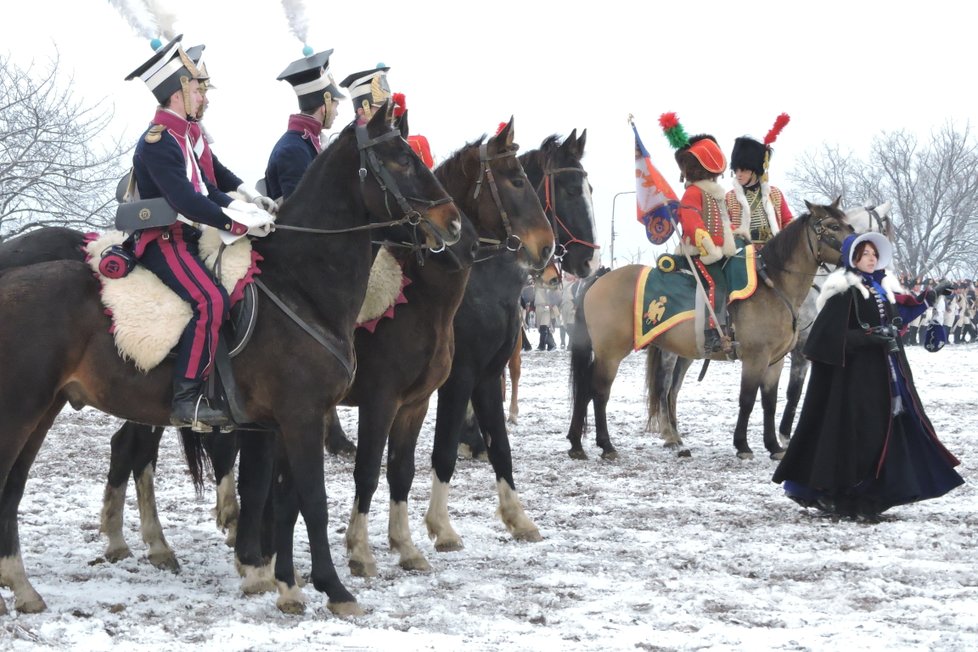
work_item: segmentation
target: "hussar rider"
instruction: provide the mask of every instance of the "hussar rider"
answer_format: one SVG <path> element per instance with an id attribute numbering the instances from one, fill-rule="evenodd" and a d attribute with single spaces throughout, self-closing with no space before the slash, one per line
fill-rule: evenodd
<path id="1" fill-rule="evenodd" d="M 769 162 L 773 152 L 772 145 L 790 118 L 787 114 L 780 114 L 762 143 L 746 135 L 736 138 L 731 155 L 730 166 L 734 175 L 733 189 L 726 194 L 726 203 L 733 232 L 756 245 L 762 245 L 779 232 L 792 218 L 790 208 L 782 192 L 776 187 L 769 184 L 768 177 Z"/>
<path id="2" fill-rule="evenodd" d="M 145 200 L 162 197 L 179 216 L 174 224 L 137 231 L 134 237 L 135 256 L 192 307 L 192 317 L 178 342 L 173 373 L 173 393 L 171 423 L 178 426 L 220 426 L 228 423 L 227 416 L 201 400 L 202 385 L 212 369 L 221 324 L 228 314 L 229 296 L 200 259 L 198 242 L 205 228 L 218 229 L 226 243 L 244 235 L 266 236 L 275 218 L 259 207 L 230 197 L 216 188 L 201 172 L 190 136 L 190 119 L 197 115 L 201 101 L 197 68 L 180 45 L 181 35 L 155 52 L 153 56 L 128 76 L 126 80 L 138 77 L 144 81 L 159 103 L 151 125 L 137 142 L 133 157 L 133 173 L 139 196 Z"/>
<path id="3" fill-rule="evenodd" d="M 682 233 L 679 253 L 689 256 L 704 282 L 703 288 L 718 322 L 709 324 L 704 334 L 704 354 L 709 355 L 724 349 L 718 330 L 722 329 L 726 320 L 726 296 L 718 296 L 717 280 L 722 281 L 722 263 L 725 258 L 734 255 L 736 248 L 725 201 L 726 193 L 716 180 L 726 169 L 726 159 L 714 137 L 706 134 L 687 137 L 675 114 L 667 113 L 659 118 L 670 144 L 677 148 L 675 156 L 685 188 L 677 214 Z"/>

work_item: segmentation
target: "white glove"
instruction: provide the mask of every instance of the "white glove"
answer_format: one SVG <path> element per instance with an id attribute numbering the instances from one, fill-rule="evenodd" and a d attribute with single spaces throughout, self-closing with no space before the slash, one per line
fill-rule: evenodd
<path id="1" fill-rule="evenodd" d="M 237 188 L 237 192 L 247 201 L 270 213 L 274 214 L 277 210 L 278 206 L 275 201 L 258 193 L 255 188 L 243 183 Z"/>
<path id="2" fill-rule="evenodd" d="M 247 227 L 247 235 L 259 237 L 267 236 L 274 228 L 275 217 L 257 206 L 238 200 L 232 200 L 231 204 L 222 210 L 230 219 Z M 221 231 L 220 235 L 223 242 L 228 245 L 240 238 L 245 234 L 236 235 L 227 231 Z"/>

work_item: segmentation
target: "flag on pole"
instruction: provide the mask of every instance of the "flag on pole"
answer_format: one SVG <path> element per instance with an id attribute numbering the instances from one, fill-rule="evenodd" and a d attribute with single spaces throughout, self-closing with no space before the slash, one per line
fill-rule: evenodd
<path id="1" fill-rule="evenodd" d="M 666 180 L 651 162 L 650 157 L 640 138 L 635 125 L 631 122 L 635 139 L 636 190 L 637 212 L 637 219 L 645 226 L 648 240 L 657 245 L 664 244 L 675 230 L 676 211 L 679 205 L 678 198 Z"/>

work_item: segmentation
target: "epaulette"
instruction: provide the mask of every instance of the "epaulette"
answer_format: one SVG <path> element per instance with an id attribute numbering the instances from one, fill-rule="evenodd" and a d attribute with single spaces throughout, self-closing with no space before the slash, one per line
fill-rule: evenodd
<path id="1" fill-rule="evenodd" d="M 150 144 L 158 142 L 161 138 L 162 134 L 166 129 L 166 126 L 161 124 L 153 124 L 146 133 L 144 137 L 145 142 Z"/>

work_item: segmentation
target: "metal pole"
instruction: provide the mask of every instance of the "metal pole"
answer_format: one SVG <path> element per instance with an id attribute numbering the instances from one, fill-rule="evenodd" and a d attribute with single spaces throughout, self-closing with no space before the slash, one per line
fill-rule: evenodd
<path id="1" fill-rule="evenodd" d="M 616 193 L 613 197 L 613 202 L 611 218 L 611 234 L 610 255 L 611 257 L 610 266 L 614 269 L 615 261 L 614 249 L 615 237 L 615 211 L 617 198 L 621 195 L 631 194 L 635 194 L 637 191 L 623 191 Z"/>

